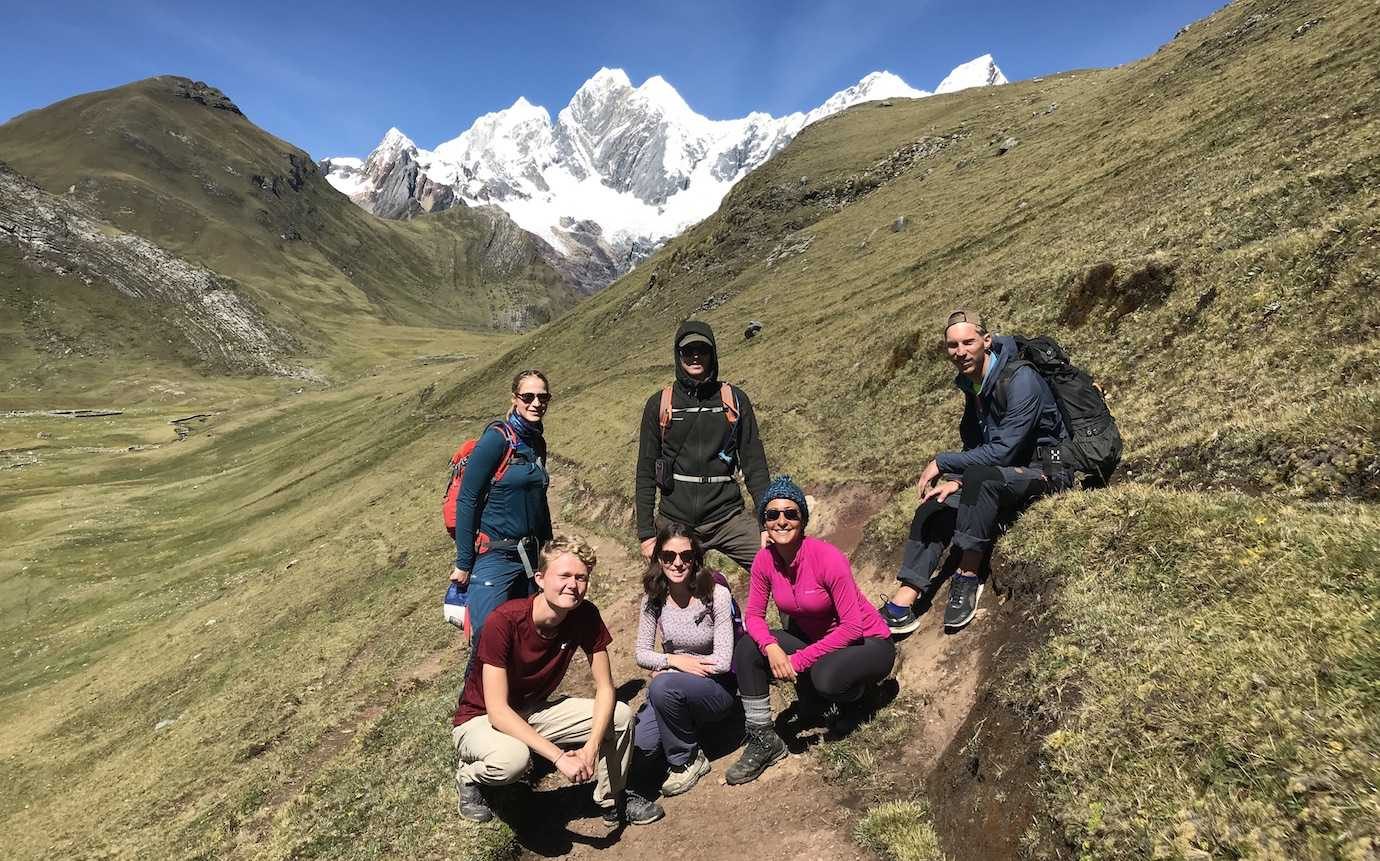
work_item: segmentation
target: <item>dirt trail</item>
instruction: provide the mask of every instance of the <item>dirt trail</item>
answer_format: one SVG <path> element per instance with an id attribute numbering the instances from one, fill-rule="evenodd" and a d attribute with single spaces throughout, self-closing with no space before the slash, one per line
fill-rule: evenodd
<path id="1" fill-rule="evenodd" d="M 712 770 L 691 793 L 661 801 L 667 818 L 651 826 L 627 828 L 612 834 L 573 801 L 586 796 L 587 788 L 567 787 L 554 775 L 540 783 L 539 794 L 553 796 L 541 814 L 512 822 L 528 858 L 632 858 L 658 857 L 671 850 L 682 859 L 730 858 L 750 852 L 756 858 L 785 861 L 871 857 L 851 839 L 851 829 L 860 812 L 848 801 L 849 787 L 829 784 L 811 752 L 795 753 L 752 783 L 734 787 L 723 784 L 723 771 L 738 757 L 737 749 L 712 751 Z M 975 702 L 988 609 L 960 636 L 945 636 L 936 618 L 943 606 L 933 611 L 925 626 L 900 646 L 896 675 L 905 701 L 894 708 L 914 707 L 914 729 L 901 759 L 888 767 L 914 773 L 914 790 L 922 792 L 931 769 L 956 736 Z M 644 680 L 647 675 L 633 663 L 631 645 L 635 634 L 641 565 L 619 542 L 593 535 L 600 560 L 597 578 L 603 582 L 599 607 L 616 641 L 611 654 L 617 681 Z M 864 526 L 886 500 L 884 495 L 859 485 L 821 490 L 811 497 L 811 531 L 853 554 L 862 538 Z M 868 566 L 856 572 L 869 596 L 891 590 L 893 573 Z M 635 709 L 643 701 L 641 688 L 630 702 Z"/>

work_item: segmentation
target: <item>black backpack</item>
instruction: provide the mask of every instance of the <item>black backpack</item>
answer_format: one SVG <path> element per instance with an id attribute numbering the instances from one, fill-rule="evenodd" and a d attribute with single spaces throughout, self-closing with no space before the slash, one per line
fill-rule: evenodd
<path id="1" fill-rule="evenodd" d="M 1121 436 L 1101 391 L 1086 371 L 1072 364 L 1065 350 L 1054 340 L 1046 336 L 1027 337 L 1013 336 L 1017 353 L 1007 362 L 998 378 L 993 397 L 1004 413 L 1008 379 L 1020 365 L 1030 365 L 1043 377 L 1052 391 L 1062 418 L 1067 436 L 1060 448 L 1061 460 L 1076 471 L 1084 474 L 1083 487 L 1105 487 L 1120 462 L 1123 450 Z"/>

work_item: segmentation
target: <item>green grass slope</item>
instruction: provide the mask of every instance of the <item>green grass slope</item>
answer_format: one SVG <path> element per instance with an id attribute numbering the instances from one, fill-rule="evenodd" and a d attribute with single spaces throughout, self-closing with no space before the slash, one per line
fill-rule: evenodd
<path id="1" fill-rule="evenodd" d="M 557 396 L 547 429 L 562 472 L 601 496 L 627 500 L 641 403 L 670 377 L 668 342 L 679 320 L 693 313 L 717 326 L 726 373 L 754 396 L 772 465 L 815 487 L 855 480 L 892 493 L 891 504 L 867 525 L 859 556 L 882 560 L 899 539 L 913 499 L 909 485 L 932 450 L 955 443 L 959 403 L 936 343 L 941 316 L 956 303 L 985 307 L 1004 331 L 1052 332 L 1107 386 L 1128 443 L 1129 467 L 1119 487 L 1041 502 L 1004 545 L 1042 594 L 1048 636 L 1002 680 L 1003 697 L 1041 732 L 1038 785 L 1046 835 L 1029 845 L 1087 858 L 1370 858 L 1380 837 L 1376 805 L 1377 431 L 1380 104 L 1374 4 L 1245 2 L 1225 8 L 1139 63 L 911 102 L 861 106 L 814 126 L 732 192 L 722 209 L 611 288 L 516 342 L 456 343 L 455 352 L 494 352 L 495 361 L 426 368 L 402 359 L 341 389 L 244 403 L 180 445 L 128 452 L 166 427 L 152 410 L 98 426 L 28 416 L 0 422 L 8 451 L 28 439 L 46 462 L 9 471 L 0 489 L 0 751 L 0 839 L 10 857 L 510 857 L 516 850 L 503 825 L 469 828 L 453 817 L 445 725 L 461 660 L 434 609 L 450 551 L 435 522 L 437 469 L 458 439 L 498 411 L 515 367 L 546 367 Z M 861 841 L 906 857 L 971 855 L 910 803 L 879 808 L 857 824 Z M 877 727 L 904 733 L 909 716 L 893 711 Z M 752 341 L 739 335 L 748 318 L 766 325 Z"/>
<path id="2" fill-rule="evenodd" d="M 243 286 L 273 321 L 301 339 L 303 353 L 321 357 L 327 369 L 360 370 L 371 335 L 382 325 L 524 329 L 541 323 L 574 304 L 575 295 L 538 255 L 536 242 L 497 212 L 460 208 L 427 218 L 397 223 L 371 217 L 329 186 L 307 154 L 257 128 L 219 91 L 183 78 L 164 76 L 69 99 L 0 124 L 0 158 L 50 192 L 75 196 L 120 230 L 137 235 Z M 83 303 L 31 284 L 7 309 L 38 309 L 57 317 Z"/>

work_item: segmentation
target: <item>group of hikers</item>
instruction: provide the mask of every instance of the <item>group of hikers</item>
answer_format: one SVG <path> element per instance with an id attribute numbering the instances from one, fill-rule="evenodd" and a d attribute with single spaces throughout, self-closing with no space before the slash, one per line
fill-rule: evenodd
<path id="1" fill-rule="evenodd" d="M 978 312 L 958 309 L 943 323 L 943 342 L 965 400 L 960 450 L 939 452 L 919 477 L 919 502 L 902 555 L 898 589 L 875 608 L 856 583 L 847 555 L 827 541 L 806 534 L 811 508 L 802 487 L 786 475 L 771 479 L 752 404 L 743 390 L 721 381 L 712 328 L 700 321 L 683 322 L 674 338 L 676 382 L 651 395 L 643 412 L 635 481 L 637 534 L 646 566 L 634 653 L 638 666 L 652 674 L 644 704 L 636 713 L 617 699 L 608 650 L 612 638 L 596 606 L 585 599 L 597 561 L 592 545 L 577 536 L 552 534 L 543 420 L 553 400 L 549 380 L 540 370 L 524 370 L 513 378 L 511 410 L 452 459 L 455 558 L 450 589 L 464 591 L 471 654 L 453 723 L 459 814 L 471 822 L 491 819 L 492 789 L 519 781 L 536 753 L 572 782 L 595 781 L 593 797 L 609 825 L 649 824 L 665 815 L 656 798 L 688 792 L 711 768 L 701 743 L 707 732 L 740 714 L 747 741 L 724 777 L 729 785 L 750 782 L 788 754 L 773 718 L 769 690 L 773 682 L 795 685 L 792 720 L 845 732 L 867 716 L 896 660 L 893 638 L 921 625 L 915 609 L 949 579 L 944 627 L 957 632 L 974 619 L 995 534 L 1033 500 L 1073 485 L 1063 411 L 1044 375 L 1022 358 L 1016 338 L 992 335 Z M 745 611 L 741 613 L 726 578 L 706 565 L 706 552 L 715 549 L 751 572 Z M 594 687 L 593 698 L 556 696 L 576 649 L 588 656 Z M 774 602 L 783 627 L 770 626 L 767 604 Z M 755 506 L 746 506 L 737 477 L 740 473 Z"/>

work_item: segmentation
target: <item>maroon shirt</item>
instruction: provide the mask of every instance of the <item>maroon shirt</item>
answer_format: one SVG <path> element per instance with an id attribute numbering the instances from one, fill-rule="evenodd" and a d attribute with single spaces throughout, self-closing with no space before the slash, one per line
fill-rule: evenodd
<path id="1" fill-rule="evenodd" d="M 595 605 L 585 601 L 571 611 L 556 629 L 556 635 L 550 640 L 540 635 L 532 619 L 534 596 L 504 602 L 487 617 L 477 648 L 476 660 L 472 662 L 461 693 L 452 724 L 458 726 L 474 717 L 487 713 L 483 689 L 482 669 L 485 664 L 505 669 L 507 673 L 509 705 L 516 711 L 549 698 L 563 680 L 576 647 L 583 650 L 590 659 L 595 652 L 606 650 L 612 639 Z"/>

